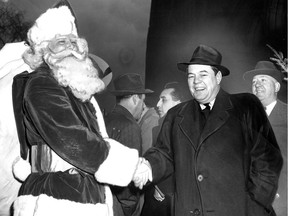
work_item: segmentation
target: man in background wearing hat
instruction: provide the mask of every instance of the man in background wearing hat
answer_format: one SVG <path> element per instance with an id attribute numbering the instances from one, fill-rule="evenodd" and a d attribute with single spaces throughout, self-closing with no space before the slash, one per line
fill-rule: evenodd
<path id="1" fill-rule="evenodd" d="M 115 138 L 116 140 L 130 148 L 136 149 L 139 151 L 139 155 L 142 155 L 142 146 L 141 129 L 137 122 L 140 118 L 144 108 L 144 103 L 145 95 L 154 92 L 148 89 L 145 89 L 140 74 L 128 73 L 116 77 L 114 81 L 114 89 L 110 92 L 116 96 L 116 104 L 112 111 L 105 116 L 105 121 L 108 134 L 111 138 Z M 112 192 L 116 197 L 114 204 L 114 212 L 116 216 L 121 215 L 129 216 L 132 215 L 136 216 L 140 214 L 140 194 L 138 189 L 132 184 L 127 187 L 112 187 Z M 119 154 L 123 154 L 120 151 Z"/>
<path id="2" fill-rule="evenodd" d="M 273 213 L 272 204 L 277 188 L 278 179 L 282 164 L 282 157 L 272 129 L 269 123 L 263 107 L 255 95 L 246 93 L 231 95 L 221 89 L 220 84 L 223 76 L 229 75 L 229 70 L 221 64 L 222 55 L 215 49 L 205 45 L 201 45 L 196 48 L 189 63 L 179 63 L 177 67 L 187 75 L 188 83 L 193 99 L 187 102 L 182 103 L 170 109 L 165 118 L 156 145 L 147 151 L 141 164 L 136 171 L 134 182 L 140 189 L 149 180 L 156 183 L 175 173 L 175 216 L 187 215 L 240 216 L 264 216 Z"/>
<path id="3" fill-rule="evenodd" d="M 93 96 L 105 89 L 105 84 L 99 77 L 99 69 L 95 68 L 88 55 L 88 45 L 86 40 L 78 36 L 74 15 L 68 2 L 61 0 L 60 2 L 40 16 L 29 30 L 27 35 L 29 46 L 23 56 L 24 60 L 34 72 L 23 72 L 14 77 L 13 88 L 13 105 L 22 159 L 16 158 L 13 171 L 16 177 L 23 182 L 19 192 L 19 196 L 14 203 L 14 215 L 28 216 L 33 215 L 92 215 L 105 216 L 113 215 L 112 204 L 112 194 L 107 184 L 122 186 L 127 186 L 131 181 L 139 161 L 138 151 L 127 147 L 108 137 L 103 117 L 97 102 Z"/>
<path id="4" fill-rule="evenodd" d="M 277 215 L 278 216 L 287 216 L 287 105 L 279 100 L 277 99 L 277 95 L 280 90 L 283 78 L 283 74 L 278 70 L 272 62 L 268 61 L 259 61 L 256 65 L 254 70 L 248 71 L 244 74 L 243 78 L 248 81 L 252 83 L 252 93 L 258 97 L 264 107 L 269 120 L 274 132 L 282 154 L 284 160 L 283 162 L 283 166 L 279 180 L 278 190 L 273 203 L 273 207 Z"/>

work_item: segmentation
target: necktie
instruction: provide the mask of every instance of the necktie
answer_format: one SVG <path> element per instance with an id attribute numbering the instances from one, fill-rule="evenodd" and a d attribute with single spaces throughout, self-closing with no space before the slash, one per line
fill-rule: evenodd
<path id="1" fill-rule="evenodd" d="M 205 105 L 205 109 L 202 110 L 203 116 L 204 114 L 205 122 L 207 119 L 210 111 L 210 107 L 209 103 L 205 103 L 207 104 L 203 104 Z"/>
<path id="2" fill-rule="evenodd" d="M 202 131 L 204 127 L 204 126 L 206 123 L 206 121 L 208 117 L 210 111 L 210 107 L 208 102 L 207 104 L 202 104 L 206 106 L 205 107 L 202 111 L 201 109 L 200 124 L 200 130 Z"/>

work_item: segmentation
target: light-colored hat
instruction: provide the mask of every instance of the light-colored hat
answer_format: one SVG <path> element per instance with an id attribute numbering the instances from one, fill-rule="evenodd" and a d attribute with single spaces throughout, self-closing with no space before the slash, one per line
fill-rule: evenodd
<path id="1" fill-rule="evenodd" d="M 61 0 L 52 7 L 53 8 L 48 9 L 45 13 L 41 14 L 39 18 L 35 21 L 34 25 L 28 30 L 27 37 L 29 42 L 31 46 L 35 46 L 41 44 L 41 42 L 50 40 L 54 38 L 57 34 L 61 35 L 65 35 L 72 34 L 78 36 L 76 25 L 76 19 L 73 12 L 72 8 L 67 0 Z"/>
<path id="2" fill-rule="evenodd" d="M 283 75 L 275 66 L 272 62 L 268 61 L 260 61 L 256 63 L 255 69 L 245 72 L 243 76 L 243 79 L 247 81 L 252 81 L 253 77 L 257 75 L 267 75 L 272 77 L 278 81 L 280 83 L 281 83 L 283 79 Z"/>

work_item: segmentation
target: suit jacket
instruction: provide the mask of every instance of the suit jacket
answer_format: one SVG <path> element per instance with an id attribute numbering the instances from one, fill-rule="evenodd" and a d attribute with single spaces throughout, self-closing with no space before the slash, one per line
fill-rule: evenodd
<path id="1" fill-rule="evenodd" d="M 273 203 L 273 208 L 274 208 L 277 215 L 278 216 L 286 216 L 287 214 L 287 105 L 279 100 L 277 100 L 277 102 L 271 113 L 268 117 L 274 132 L 281 151 L 284 161 L 279 181 L 279 185 L 278 189 L 277 194 Z"/>
<path id="2" fill-rule="evenodd" d="M 152 165 L 153 183 L 157 182 L 174 172 L 175 176 L 175 216 L 202 215 L 224 216 L 228 215 L 239 216 L 262 216 L 271 214 L 271 205 L 276 192 L 278 179 L 282 164 L 282 158 L 273 132 L 260 101 L 253 94 L 238 94 L 232 95 L 220 90 L 202 133 L 199 128 L 200 122 L 200 107 L 195 99 L 178 105 L 169 110 L 163 124 L 155 147 L 148 150 L 144 156 Z"/>
<path id="3" fill-rule="evenodd" d="M 144 154 L 150 147 L 151 149 L 154 140 L 153 139 L 153 129 L 158 126 L 159 116 L 154 108 L 149 108 L 138 123 L 140 127 L 141 131 L 142 143 L 142 154 Z"/>
<path id="4" fill-rule="evenodd" d="M 105 122 L 107 130 L 109 137 L 113 138 L 129 148 L 133 148 L 138 150 L 141 156 L 141 131 L 139 126 L 136 121 L 132 115 L 127 109 L 120 105 L 116 105 L 112 111 L 105 116 Z M 114 196 L 114 215 L 117 216 L 125 215 L 126 216 L 132 215 L 137 213 L 134 211 L 141 211 L 138 209 L 140 204 L 139 201 L 140 195 L 138 189 L 135 188 L 133 182 L 127 187 L 111 187 L 112 192 Z M 121 154 L 121 152 L 118 153 Z"/>

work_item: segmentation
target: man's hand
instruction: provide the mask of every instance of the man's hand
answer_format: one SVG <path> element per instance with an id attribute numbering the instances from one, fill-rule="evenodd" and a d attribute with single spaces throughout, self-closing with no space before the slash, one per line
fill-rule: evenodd
<path id="1" fill-rule="evenodd" d="M 154 197 L 157 201 L 161 202 L 165 199 L 165 195 L 163 193 L 158 187 L 156 184 L 154 187 L 155 188 L 154 193 Z"/>
<path id="2" fill-rule="evenodd" d="M 135 173 L 133 177 L 133 179 L 135 186 L 141 189 L 143 188 L 143 187 L 148 181 L 149 179 L 152 183 L 152 169 L 150 164 L 145 158 L 141 158 L 140 156 L 139 160 L 138 165 L 136 169 Z"/>

